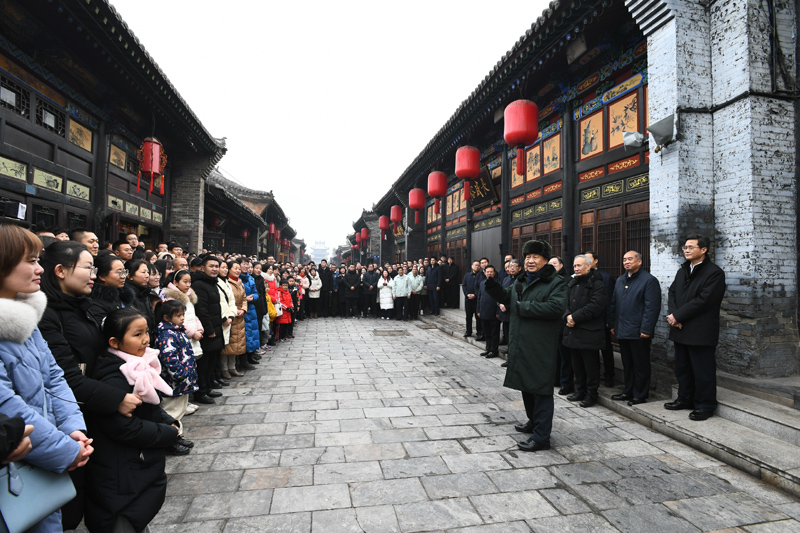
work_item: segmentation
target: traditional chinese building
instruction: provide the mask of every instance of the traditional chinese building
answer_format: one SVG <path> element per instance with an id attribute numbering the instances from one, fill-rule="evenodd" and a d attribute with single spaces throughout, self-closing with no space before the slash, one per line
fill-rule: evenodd
<path id="1" fill-rule="evenodd" d="M 105 0 L 52 2 L 45 0 L 6 0 L 0 3 L 0 197 L 7 213 L 35 225 L 39 229 L 89 227 L 103 240 L 114 241 L 128 232 L 136 232 L 148 247 L 175 237 L 194 250 L 203 242 L 203 203 L 206 176 L 225 153 L 224 141 L 212 137 L 117 13 Z M 166 156 L 163 177 L 139 179 L 139 149 L 147 137 L 155 137 L 162 143 Z"/>
<path id="2" fill-rule="evenodd" d="M 591 249 L 600 256 L 600 267 L 616 277 L 622 273 L 621 258 L 628 249 L 641 252 L 645 266 L 661 281 L 666 312 L 667 290 L 682 259 L 681 247 L 687 234 L 704 233 L 712 238 L 712 258 L 726 271 L 728 282 L 718 358 L 722 376 L 779 377 L 798 373 L 797 220 L 798 125 L 797 16 L 794 4 L 680 0 L 595 1 L 554 2 L 498 62 L 371 209 L 376 216 L 390 216 L 392 206 L 403 207 L 404 220 L 381 241 L 380 259 L 394 261 L 443 254 L 453 256 L 465 272 L 468 261 L 485 256 L 498 266 L 506 252 L 519 257 L 523 243 L 531 239 L 547 240 L 569 268 L 574 255 Z M 539 110 L 538 139 L 524 149 L 526 172 L 517 174 L 515 152 L 503 139 L 504 107 L 520 98 L 536 101 Z M 419 225 L 407 205 L 411 188 L 426 188 L 430 171 L 447 172 L 449 182 L 438 213 L 430 196 Z M 471 183 L 470 201 L 465 201 L 463 183 L 454 176 L 455 151 L 466 144 L 481 150 L 481 176 Z M 655 346 L 658 386 L 666 393 L 673 376 L 665 321 L 658 326 Z"/>

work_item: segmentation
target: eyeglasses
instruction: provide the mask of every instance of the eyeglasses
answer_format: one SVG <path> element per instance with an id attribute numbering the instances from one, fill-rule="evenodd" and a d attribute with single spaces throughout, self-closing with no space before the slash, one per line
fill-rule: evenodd
<path id="1" fill-rule="evenodd" d="M 684 251 L 691 251 L 695 249 L 699 249 L 699 247 L 695 246 L 683 246 L 682 249 Z"/>
<path id="2" fill-rule="evenodd" d="M 113 273 L 117 274 L 120 278 L 125 278 L 128 276 L 129 272 L 128 270 L 120 270 Z"/>
<path id="3" fill-rule="evenodd" d="M 88 269 L 90 273 L 90 276 L 96 276 L 97 272 L 98 272 L 98 268 L 93 266 L 84 266 L 76 265 L 76 267 L 81 268 Z"/>

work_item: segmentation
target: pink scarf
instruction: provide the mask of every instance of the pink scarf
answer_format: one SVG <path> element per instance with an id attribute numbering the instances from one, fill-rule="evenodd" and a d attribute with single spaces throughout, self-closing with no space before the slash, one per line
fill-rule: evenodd
<path id="1" fill-rule="evenodd" d="M 133 392 L 141 397 L 143 402 L 155 405 L 161 404 L 156 389 L 172 397 L 173 392 L 171 388 L 160 376 L 161 368 L 159 357 L 159 351 L 148 347 L 141 358 L 109 347 L 109 352 L 116 355 L 126 362 L 120 368 L 121 373 L 125 376 L 129 384 L 134 387 Z"/>

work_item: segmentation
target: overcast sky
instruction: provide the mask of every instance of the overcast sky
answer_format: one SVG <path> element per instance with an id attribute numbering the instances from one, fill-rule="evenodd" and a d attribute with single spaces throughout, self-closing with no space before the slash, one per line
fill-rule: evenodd
<path id="1" fill-rule="evenodd" d="M 548 6 L 546 1 L 406 0 L 398 3 L 357 1 L 345 2 L 319 1 L 111 0 L 113 5 L 207 129 L 215 137 L 227 137 L 228 152 L 218 166 L 229 177 L 253 189 L 272 191 L 298 234 L 310 246 L 319 239 L 331 247 L 341 244 L 364 208 L 371 209 L 490 70 Z"/>

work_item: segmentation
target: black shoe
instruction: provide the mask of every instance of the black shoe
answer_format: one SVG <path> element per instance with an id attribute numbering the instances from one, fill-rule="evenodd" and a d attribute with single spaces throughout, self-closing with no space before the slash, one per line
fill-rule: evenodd
<path id="1" fill-rule="evenodd" d="M 531 437 L 531 439 L 525 442 L 519 442 L 518 445 L 519 449 L 523 451 L 534 452 L 544 450 L 549 450 L 551 446 L 549 443 L 547 444 L 540 443 L 535 441 Z"/>
<path id="2" fill-rule="evenodd" d="M 517 431 L 523 433 L 530 433 L 534 430 L 533 423 L 529 420 L 526 424 L 522 425 L 515 425 L 514 428 Z"/>
<path id="3" fill-rule="evenodd" d="M 693 404 L 688 402 L 683 402 L 679 400 L 674 400 L 676 401 L 665 403 L 664 408 L 668 410 L 673 410 L 694 409 Z"/>
<path id="4" fill-rule="evenodd" d="M 224 387 L 226 387 L 230 386 L 230 382 L 223 378 L 217 378 L 216 381 Z"/>
<path id="5" fill-rule="evenodd" d="M 463 335 L 463 338 L 468 338 L 472 336 L 472 333 L 470 332 L 468 332 Z"/>
<path id="6" fill-rule="evenodd" d="M 195 447 L 193 442 L 186 439 L 179 435 L 177 443 L 187 448 L 191 448 Z"/>
<path id="7" fill-rule="evenodd" d="M 485 356 L 487 359 L 494 358 L 498 357 L 498 354 L 494 352 L 490 352 Z"/>
<path id="8" fill-rule="evenodd" d="M 604 380 L 604 385 L 609 388 L 614 387 L 614 379 L 612 378 L 608 378 Z"/>
<path id="9" fill-rule="evenodd" d="M 476 341 L 484 341 L 486 340 L 484 335 L 480 335 L 475 338 Z"/>
<path id="10" fill-rule="evenodd" d="M 254 358 L 252 354 L 251 354 L 247 356 L 247 361 L 252 365 L 256 365 L 261 364 L 259 363 L 261 362 Z"/>
<path id="11" fill-rule="evenodd" d="M 611 399 L 617 401 L 624 401 L 631 400 L 632 396 L 627 394 L 621 393 L 610 396 L 612 397 L 611 398 Z"/>
<path id="12" fill-rule="evenodd" d="M 647 401 L 647 400 L 643 398 L 634 398 L 627 402 L 628 406 L 632 406 L 640 404 L 648 402 Z"/>
<path id="13" fill-rule="evenodd" d="M 184 456 L 190 453 L 190 449 L 188 447 L 184 446 L 179 443 L 177 443 L 165 449 L 166 455 L 172 456 Z"/>
<path id="14" fill-rule="evenodd" d="M 485 351 L 478 354 L 482 357 L 486 357 L 486 356 L 491 353 L 487 351 Z"/>
<path id="15" fill-rule="evenodd" d="M 570 394 L 574 392 L 574 388 L 572 387 L 563 387 L 559 389 L 558 394 L 558 395 L 563 396 L 569 395 Z"/>
<path id="16" fill-rule="evenodd" d="M 581 401 L 585 399 L 585 393 L 580 393 L 576 392 L 566 397 L 567 400 L 572 402 Z"/>
<path id="17" fill-rule="evenodd" d="M 210 388 L 213 389 L 219 389 L 223 388 L 222 384 L 215 380 L 212 380 L 210 383 Z"/>
<path id="18" fill-rule="evenodd" d="M 579 403 L 580 407 L 587 408 L 591 407 L 597 404 L 597 398 L 589 397 L 588 397 Z"/>
<path id="19" fill-rule="evenodd" d="M 216 390 L 212 390 L 207 393 L 207 395 L 208 397 L 213 398 L 217 398 L 222 396 L 222 393 Z"/>
<path id="20" fill-rule="evenodd" d="M 258 354 L 254 353 L 252 356 L 252 358 L 258 361 L 262 360 L 262 356 Z M 291 338 L 293 337 L 288 337 Z"/>
<path id="21" fill-rule="evenodd" d="M 192 401 L 195 403 L 202 404 L 212 405 L 216 403 L 213 398 L 206 394 L 195 393 Z"/>
<path id="22" fill-rule="evenodd" d="M 689 415 L 689 419 L 696 421 L 703 421 L 713 416 L 713 412 L 711 411 L 693 410 Z"/>
<path id="23" fill-rule="evenodd" d="M 504 367 L 508 367 L 508 361 L 506 361 L 504 362 L 499 366 Z"/>

